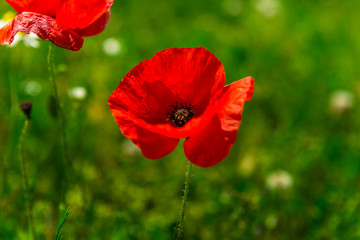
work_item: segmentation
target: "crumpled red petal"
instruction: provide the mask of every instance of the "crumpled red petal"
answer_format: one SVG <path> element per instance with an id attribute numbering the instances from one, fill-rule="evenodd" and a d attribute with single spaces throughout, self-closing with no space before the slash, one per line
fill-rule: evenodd
<path id="1" fill-rule="evenodd" d="M 16 15 L 14 20 L 6 25 L 0 29 L 0 44 L 11 44 L 14 39 L 15 35 L 19 32 L 27 34 L 31 32 L 37 34 L 38 37 L 44 40 L 49 40 L 59 47 L 64 48 L 75 51 L 79 50 L 83 44 L 83 38 L 78 34 L 72 30 L 64 27 L 58 23 L 55 19 L 48 16 L 36 13 L 28 12 L 23 12 Z"/>
<path id="2" fill-rule="evenodd" d="M 241 122 L 243 108 L 245 101 L 250 100 L 253 92 L 254 85 L 254 81 L 252 77 L 247 77 L 225 86 L 224 91 L 222 96 L 216 104 L 218 109 L 218 113 L 212 117 L 211 121 L 204 125 L 201 130 L 195 133 L 184 141 L 184 151 L 187 158 L 196 165 L 203 167 L 210 167 L 222 161 L 228 154 L 236 139 L 238 129 Z"/>
<path id="3" fill-rule="evenodd" d="M 110 8 L 113 3 L 113 0 L 68 0 L 62 2 L 56 14 L 56 18 L 59 23 L 69 28 L 74 29 L 83 29 L 87 27 L 98 19 Z"/>
<path id="4" fill-rule="evenodd" d="M 141 150 L 144 156 L 150 159 L 158 159 L 163 157 L 167 155 L 173 151 L 178 144 L 179 140 L 166 137 L 162 135 L 157 134 L 143 128 L 133 123 L 130 116 L 124 115 L 122 111 L 118 109 L 118 107 L 109 102 L 111 111 L 121 131 L 124 136 L 130 138 Z"/>
<path id="5" fill-rule="evenodd" d="M 109 21 L 111 13 L 110 9 L 109 9 L 99 18 L 94 22 L 87 27 L 83 29 L 77 30 L 75 28 L 74 32 L 75 31 L 80 35 L 85 37 L 97 35 L 98 34 L 105 30 L 106 27 Z"/>
<path id="6" fill-rule="evenodd" d="M 23 11 L 30 12 L 34 12 L 54 17 L 61 1 L 62 0 L 6 0 L 18 13 L 25 12 Z"/>

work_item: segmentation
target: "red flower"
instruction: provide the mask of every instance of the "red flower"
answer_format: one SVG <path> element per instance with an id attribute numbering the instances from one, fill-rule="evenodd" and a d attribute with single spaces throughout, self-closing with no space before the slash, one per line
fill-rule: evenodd
<path id="1" fill-rule="evenodd" d="M 207 167 L 217 164 L 227 156 L 236 139 L 237 133 L 241 120 L 244 103 L 251 98 L 254 86 L 254 81 L 252 77 L 246 77 L 224 87 L 225 77 L 223 65 L 213 54 L 200 46 L 199 48 L 173 48 L 160 51 L 152 58 L 138 64 L 125 76 L 108 100 L 111 111 L 123 135 L 129 138 L 141 149 L 144 156 L 151 159 L 157 159 L 163 157 L 173 151 L 180 139 L 185 138 L 184 149 L 186 157 L 193 163 L 202 167 Z"/>
<path id="2" fill-rule="evenodd" d="M 43 40 L 50 40 L 57 46 L 75 51 L 79 50 L 83 44 L 83 36 L 92 36 L 98 34 L 104 30 L 110 17 L 110 10 L 113 0 L 24 0 L 20 1 L 12 0 L 6 0 L 18 13 L 15 17 L 15 19 L 0 29 L 0 45 L 11 44 L 15 36 L 18 32 L 22 32 L 28 34 L 32 32 L 36 34 Z"/>

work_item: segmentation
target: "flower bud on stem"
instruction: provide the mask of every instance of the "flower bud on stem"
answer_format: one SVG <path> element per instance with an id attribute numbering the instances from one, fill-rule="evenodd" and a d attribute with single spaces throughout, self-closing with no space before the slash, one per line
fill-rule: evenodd
<path id="1" fill-rule="evenodd" d="M 21 103 L 20 107 L 26 116 L 25 124 L 24 125 L 19 141 L 19 157 L 22 175 L 23 181 L 23 186 L 25 193 L 26 211 L 26 215 L 28 220 L 29 230 L 30 239 L 34 240 L 36 239 L 34 229 L 32 215 L 32 207 L 30 202 L 30 198 L 29 187 L 28 178 L 26 170 L 26 164 L 23 155 L 23 146 L 24 140 L 29 128 L 30 122 L 30 116 L 31 112 L 32 104 L 31 102 L 24 102 L 22 103 Z"/>
<path id="2" fill-rule="evenodd" d="M 29 121 L 30 119 L 32 107 L 32 103 L 28 101 L 24 101 L 26 102 L 22 102 L 20 105 L 20 108 L 24 113 Z"/>

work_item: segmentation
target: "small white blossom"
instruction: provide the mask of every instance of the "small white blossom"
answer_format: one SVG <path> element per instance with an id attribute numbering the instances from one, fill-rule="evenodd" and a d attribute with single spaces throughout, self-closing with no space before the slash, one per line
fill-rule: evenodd
<path id="1" fill-rule="evenodd" d="M 258 0 L 256 3 L 255 7 L 257 11 L 264 15 L 265 17 L 270 18 L 271 18 L 277 15 L 279 12 L 281 8 L 281 5 L 279 1 L 277 0 Z"/>
<path id="2" fill-rule="evenodd" d="M 115 56 L 120 54 L 122 51 L 123 50 L 121 42 L 114 38 L 107 38 L 103 43 L 103 51 L 107 54 L 111 56 Z"/>
<path id="3" fill-rule="evenodd" d="M 139 155 L 141 151 L 140 151 L 139 147 L 136 146 L 131 140 L 127 139 L 122 143 L 122 151 L 126 156 L 133 157 Z"/>
<path id="4" fill-rule="evenodd" d="M 21 86 L 23 87 L 25 93 L 31 96 L 35 96 L 39 94 L 42 90 L 42 87 L 38 81 L 32 80 L 30 81 L 28 81 L 22 82 Z"/>
<path id="5" fill-rule="evenodd" d="M 354 97 L 352 93 L 344 90 L 336 90 L 330 97 L 330 107 L 332 112 L 336 114 L 341 114 L 352 107 L 353 105 L 353 101 Z"/>
<path id="6" fill-rule="evenodd" d="M 69 97 L 75 100 L 82 100 L 86 98 L 87 92 L 86 88 L 79 86 L 75 87 L 73 87 L 68 90 L 68 93 Z"/>
<path id="7" fill-rule="evenodd" d="M 34 33 L 30 33 L 28 34 L 24 34 L 22 35 L 22 39 L 25 45 L 25 46 L 34 48 L 38 48 L 40 46 L 39 37 Z M 18 33 L 17 35 L 19 35 Z"/>
<path id="8" fill-rule="evenodd" d="M 271 173 L 266 179 L 266 184 L 268 188 L 272 190 L 275 189 L 288 189 L 292 187 L 293 182 L 292 177 L 288 172 L 281 170 Z"/>

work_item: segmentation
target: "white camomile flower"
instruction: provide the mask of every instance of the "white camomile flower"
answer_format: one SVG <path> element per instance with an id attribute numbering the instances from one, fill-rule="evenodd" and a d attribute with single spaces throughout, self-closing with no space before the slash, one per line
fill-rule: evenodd
<path id="1" fill-rule="evenodd" d="M 112 56 L 116 56 L 120 54 L 123 50 L 123 47 L 120 41 L 114 38 L 107 38 L 103 43 L 103 51 L 108 55 Z"/>
<path id="2" fill-rule="evenodd" d="M 22 82 L 20 86 L 22 87 L 24 91 L 27 95 L 34 96 L 38 95 L 42 91 L 42 87 L 40 83 L 38 81 L 34 80 L 28 80 L 30 81 L 26 81 Z"/>
<path id="3" fill-rule="evenodd" d="M 139 148 L 139 147 L 136 146 L 131 140 L 127 139 L 122 143 L 122 151 L 126 156 L 133 157 L 139 155 L 141 152 Z"/>
<path id="4" fill-rule="evenodd" d="M 85 99 L 87 95 L 87 91 L 86 88 L 85 88 L 81 86 L 75 86 L 77 87 L 73 87 L 68 90 L 68 94 L 71 99 L 77 100 L 81 101 L 79 100 L 83 100 Z"/>
<path id="5" fill-rule="evenodd" d="M 262 14 L 264 16 L 268 18 L 271 18 L 277 15 L 279 12 L 281 8 L 281 2 L 280 4 L 279 0 L 258 0 L 255 4 L 255 6 L 256 10 Z"/>
<path id="6" fill-rule="evenodd" d="M 268 175 L 266 179 L 266 185 L 270 190 L 281 189 L 287 189 L 291 188 L 293 184 L 293 180 L 291 175 L 287 172 L 283 170 L 278 170 Z"/>
<path id="7" fill-rule="evenodd" d="M 334 92 L 333 92 L 330 97 L 330 108 L 332 113 L 337 114 L 341 114 L 348 110 L 348 109 L 352 109 L 354 96 L 351 92 L 343 90 L 338 90 Z"/>

